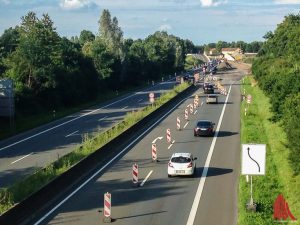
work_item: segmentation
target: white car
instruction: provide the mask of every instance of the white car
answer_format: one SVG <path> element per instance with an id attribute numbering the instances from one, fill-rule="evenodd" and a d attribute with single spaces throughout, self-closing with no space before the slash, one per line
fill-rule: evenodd
<path id="1" fill-rule="evenodd" d="M 194 161 L 198 158 L 195 157 L 195 159 L 191 153 L 173 153 L 168 164 L 168 177 L 179 175 L 182 176 L 190 176 L 194 175 L 196 167 L 196 162 Z"/>

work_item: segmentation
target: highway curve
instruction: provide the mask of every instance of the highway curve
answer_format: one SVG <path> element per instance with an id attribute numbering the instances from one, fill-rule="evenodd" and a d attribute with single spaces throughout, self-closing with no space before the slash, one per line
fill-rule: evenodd
<path id="1" fill-rule="evenodd" d="M 169 224 L 176 225 L 220 225 L 237 224 L 237 201 L 238 179 L 240 168 L 240 103 L 241 97 L 239 81 L 246 72 L 237 70 L 232 70 L 219 75 L 228 91 L 228 96 L 220 96 L 218 104 L 207 105 L 200 87 L 195 94 L 200 94 L 200 105 L 195 114 L 190 115 L 189 122 L 181 131 L 176 131 L 176 118 L 180 115 L 182 123 L 181 127 L 185 125 L 183 113 L 187 105 L 192 103 L 193 97 L 187 98 L 167 114 L 150 129 L 145 137 L 136 144 L 124 155 L 106 165 L 99 165 L 99 170 L 84 184 L 74 188 L 74 192 L 64 197 L 51 209 L 46 210 L 34 224 L 58 224 L 95 225 L 103 224 L 103 194 L 109 191 L 112 195 L 112 217 L 114 225 L 165 225 Z M 195 177 L 181 177 L 167 178 L 167 163 L 172 152 L 191 152 L 197 158 L 197 168 Z M 216 123 L 217 131 L 214 137 L 193 137 L 193 128 L 198 119 L 209 119 Z M 132 182 L 132 164 L 136 162 L 139 166 L 139 178 L 140 184 L 150 172 L 149 177 L 142 187 L 135 187 Z M 151 142 L 162 135 L 163 140 L 157 140 L 158 162 L 151 162 Z M 171 129 L 172 140 L 175 140 L 174 144 L 170 147 L 165 138 L 167 128 Z"/>

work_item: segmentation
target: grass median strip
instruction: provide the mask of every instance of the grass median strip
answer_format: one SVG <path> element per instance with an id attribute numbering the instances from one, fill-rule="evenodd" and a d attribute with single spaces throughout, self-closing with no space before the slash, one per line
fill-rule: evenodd
<path id="1" fill-rule="evenodd" d="M 131 112 L 126 115 L 123 121 L 111 128 L 105 131 L 92 136 L 85 135 L 82 145 L 78 146 L 74 151 L 60 158 L 55 162 L 45 168 L 37 170 L 34 174 L 15 184 L 8 188 L 0 189 L 0 214 L 1 214 L 10 208 L 15 204 L 21 201 L 31 194 L 35 192 L 55 178 L 66 171 L 71 167 L 101 147 L 135 124 L 174 97 L 179 93 L 183 91 L 189 87 L 189 85 L 185 83 L 177 86 L 172 90 L 163 94 L 152 104 L 140 110 Z"/>
<path id="2" fill-rule="evenodd" d="M 240 176 L 239 191 L 239 212 L 238 225 L 252 225 L 279 224 L 273 220 L 273 204 L 278 194 L 282 193 L 287 201 L 290 209 L 293 214 L 299 221 L 300 217 L 300 204 L 299 200 L 300 192 L 300 176 L 294 176 L 288 158 L 289 150 L 286 146 L 287 140 L 284 132 L 279 123 L 275 123 L 271 122 L 272 114 L 270 111 L 270 105 L 269 100 L 258 87 L 252 76 L 247 76 L 242 87 L 242 93 L 245 88 L 246 95 L 250 94 L 252 97 L 252 102 L 248 106 L 245 100 L 241 106 L 241 143 L 262 143 L 267 145 L 266 176 L 253 176 L 253 196 L 254 200 L 257 204 L 257 212 L 253 213 L 246 211 L 246 204 L 250 197 L 250 184 L 246 182 L 245 176 Z M 247 106 L 247 114 L 245 117 L 244 110 Z"/>

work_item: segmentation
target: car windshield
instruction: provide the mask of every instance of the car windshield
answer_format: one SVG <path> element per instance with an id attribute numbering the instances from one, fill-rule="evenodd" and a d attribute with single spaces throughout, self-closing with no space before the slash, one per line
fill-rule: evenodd
<path id="1" fill-rule="evenodd" d="M 211 125 L 212 124 L 208 121 L 201 121 L 197 123 L 197 127 L 210 127 Z"/>
<path id="2" fill-rule="evenodd" d="M 173 157 L 171 160 L 171 162 L 176 163 L 187 163 L 191 162 L 191 158 L 187 157 L 180 156 L 178 157 Z"/>

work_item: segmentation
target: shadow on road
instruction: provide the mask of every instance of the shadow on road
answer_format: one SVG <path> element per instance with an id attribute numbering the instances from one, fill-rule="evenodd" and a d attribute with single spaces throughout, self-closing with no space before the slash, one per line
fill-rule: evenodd
<path id="1" fill-rule="evenodd" d="M 114 220 L 123 219 L 132 218 L 137 217 L 150 215 L 159 214 L 167 212 L 168 211 L 158 211 L 160 212 L 156 212 L 148 213 L 140 214 L 129 216 L 124 217 L 114 218 Z"/>
<path id="2" fill-rule="evenodd" d="M 209 167 L 208 170 L 206 177 L 218 176 L 226 174 L 234 172 L 233 171 L 233 169 L 225 168 Z M 202 175 L 202 174 L 204 167 L 200 167 L 196 169 L 196 173 L 195 177 L 201 177 Z"/>
<path id="3" fill-rule="evenodd" d="M 218 133 L 218 137 L 224 137 L 236 135 L 238 134 L 238 132 L 224 131 L 219 131 Z"/>

